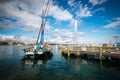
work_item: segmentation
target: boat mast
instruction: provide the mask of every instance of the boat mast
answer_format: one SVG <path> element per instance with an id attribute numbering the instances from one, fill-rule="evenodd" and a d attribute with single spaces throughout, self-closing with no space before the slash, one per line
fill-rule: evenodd
<path id="1" fill-rule="evenodd" d="M 44 31 L 46 22 L 45 17 L 47 16 L 49 8 L 49 0 L 47 2 L 47 4 L 45 8 L 43 8 L 42 13 L 42 20 L 41 25 L 39 30 L 37 39 L 36 44 L 37 46 L 39 39 L 40 36 L 40 44 L 43 44 L 44 42 Z M 41 36 L 40 34 L 41 32 Z M 43 3 L 44 5 L 44 2 Z"/>

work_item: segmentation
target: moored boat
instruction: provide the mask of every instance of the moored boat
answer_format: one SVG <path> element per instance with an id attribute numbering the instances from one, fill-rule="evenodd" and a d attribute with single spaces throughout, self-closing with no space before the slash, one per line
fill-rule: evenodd
<path id="1" fill-rule="evenodd" d="M 43 5 L 47 5 L 45 6 L 47 7 L 43 8 L 42 13 L 42 20 L 40 28 L 38 34 L 37 40 L 35 45 L 29 48 L 25 49 L 24 50 L 25 55 L 31 56 L 31 55 L 35 56 L 39 56 L 43 57 L 52 56 L 52 52 L 50 51 L 52 51 L 52 47 L 45 42 L 44 41 L 44 33 L 45 27 L 46 19 L 45 19 L 48 13 L 49 8 L 48 10 L 49 6 L 48 8 L 49 2 L 49 0 L 48 0 L 46 4 Z M 39 43 L 39 41 L 40 41 L 40 42 Z"/>
<path id="2" fill-rule="evenodd" d="M 52 50 L 51 46 L 46 43 L 42 44 L 44 45 L 36 45 L 32 47 L 25 49 L 24 50 L 25 55 L 30 56 L 39 56 L 43 57 L 47 56 L 45 57 L 50 56 L 52 56 Z"/>

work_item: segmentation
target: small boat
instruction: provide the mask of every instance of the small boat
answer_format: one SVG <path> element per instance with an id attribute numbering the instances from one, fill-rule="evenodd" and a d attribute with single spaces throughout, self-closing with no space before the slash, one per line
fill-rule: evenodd
<path id="1" fill-rule="evenodd" d="M 52 47 L 45 42 L 44 41 L 44 33 L 45 27 L 46 19 L 45 19 L 48 13 L 49 8 L 48 10 L 49 7 L 48 4 L 49 6 L 49 0 L 48 1 L 46 4 L 45 8 L 43 8 L 42 13 L 42 20 L 40 28 L 38 34 L 37 40 L 35 45 L 29 48 L 25 49 L 24 48 L 24 53 L 29 56 L 33 55 L 34 56 L 39 56 L 43 57 L 52 56 L 52 52 L 50 51 L 52 51 Z M 40 42 L 39 43 L 39 41 L 40 41 Z"/>
<path id="2" fill-rule="evenodd" d="M 40 45 L 36 45 L 32 47 L 25 49 L 23 49 L 23 50 L 25 54 L 25 55 L 30 56 L 35 56 L 44 57 L 48 57 L 53 55 L 51 51 L 52 51 L 52 50 L 51 46 L 46 43 L 45 43 L 42 45 L 38 44 Z"/>

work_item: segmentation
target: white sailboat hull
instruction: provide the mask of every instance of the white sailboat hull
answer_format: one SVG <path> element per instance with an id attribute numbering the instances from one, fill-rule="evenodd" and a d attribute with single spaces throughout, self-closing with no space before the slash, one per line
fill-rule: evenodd
<path id="1" fill-rule="evenodd" d="M 27 56 L 28 55 L 33 55 L 35 53 L 31 52 L 25 52 Z"/>
<path id="2" fill-rule="evenodd" d="M 36 53 L 32 52 L 25 52 L 26 55 L 34 55 Z M 37 51 L 39 52 L 35 52 L 40 55 L 44 53 L 40 51 Z"/>

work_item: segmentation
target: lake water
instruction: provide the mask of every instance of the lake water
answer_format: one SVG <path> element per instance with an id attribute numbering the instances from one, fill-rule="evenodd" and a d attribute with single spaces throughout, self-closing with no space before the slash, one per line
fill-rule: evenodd
<path id="1" fill-rule="evenodd" d="M 83 59 L 77 58 L 66 58 L 61 55 L 57 47 L 58 47 L 57 45 L 53 45 L 53 57 L 49 59 L 41 60 L 23 60 L 22 61 L 24 54 L 21 50 L 26 47 L 29 47 L 27 46 L 0 46 L 0 80 L 120 80 L 120 64 L 116 62 L 117 63 L 107 62 L 103 62 L 92 60 Z"/>

